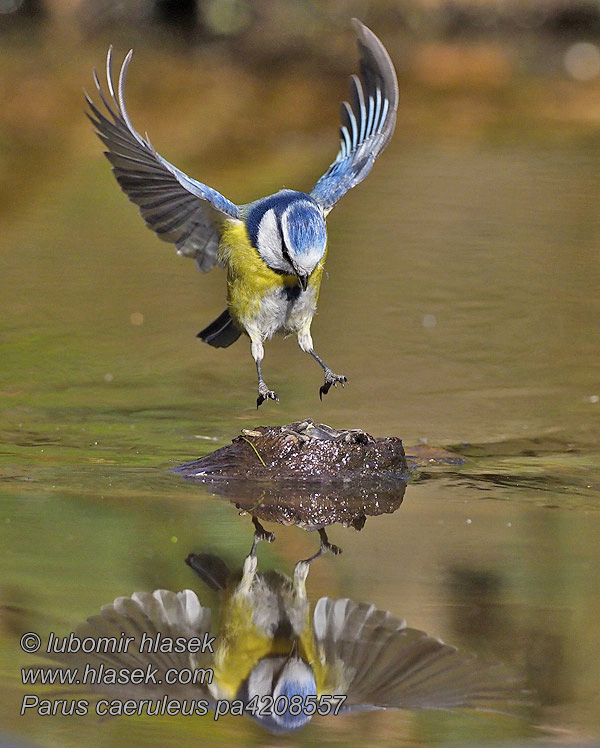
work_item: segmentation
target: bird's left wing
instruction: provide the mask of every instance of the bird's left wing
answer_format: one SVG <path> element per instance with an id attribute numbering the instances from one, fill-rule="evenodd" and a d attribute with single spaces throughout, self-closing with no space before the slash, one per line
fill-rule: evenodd
<path id="1" fill-rule="evenodd" d="M 238 207 L 215 190 L 189 177 L 157 153 L 147 138 L 143 138 L 135 129 L 127 113 L 124 100 L 124 87 L 127 70 L 133 51 L 128 53 L 122 65 L 116 91 L 113 83 L 111 66 L 112 48 L 107 53 L 106 71 L 108 96 L 104 93 L 95 70 L 94 79 L 99 94 L 106 109 L 106 115 L 85 95 L 92 113 L 87 113 L 98 135 L 108 148 L 105 154 L 111 163 L 115 176 L 122 189 L 138 207 L 147 225 L 163 240 L 175 244 L 178 254 L 193 257 L 203 272 L 211 270 L 216 262 L 219 239 L 217 223 L 225 218 L 240 219 Z"/>
<path id="2" fill-rule="evenodd" d="M 129 597 L 119 597 L 112 603 L 103 607 L 100 614 L 89 618 L 75 629 L 74 634 L 78 642 L 88 642 L 86 646 L 56 653 L 49 652 L 46 656 L 60 664 L 54 669 L 77 668 L 78 680 L 89 693 L 105 693 L 117 697 L 138 699 L 160 696 L 167 692 L 169 697 L 180 696 L 187 698 L 213 700 L 207 687 L 212 678 L 212 643 L 210 635 L 211 610 L 201 605 L 196 594 L 190 590 L 175 592 L 160 589 L 153 592 L 137 592 Z M 142 670 L 152 675 L 142 681 L 126 674 Z M 194 673 L 194 680 L 177 677 L 181 672 L 185 675 L 189 670 Z M 108 678 L 108 673 L 120 673 L 119 680 Z"/>
<path id="3" fill-rule="evenodd" d="M 515 694 L 514 680 L 507 675 L 500 666 L 490 666 L 418 630 L 407 627 L 405 622 L 368 604 L 358 604 L 348 599 L 334 600 L 322 597 L 316 604 L 313 619 L 315 636 L 324 670 L 328 674 L 320 692 L 332 696 L 347 695 L 342 710 L 393 708 L 405 709 L 426 708 L 440 709 L 475 708 L 493 708 L 508 703 Z"/>
<path id="4" fill-rule="evenodd" d="M 364 179 L 369 173 L 376 158 L 386 146 L 394 132 L 399 94 L 396 74 L 388 53 L 376 35 L 357 19 L 353 19 L 360 55 L 359 74 L 351 77 L 351 103 L 343 102 L 341 112 L 342 125 L 340 130 L 341 138 L 340 150 L 335 160 L 313 188 L 311 195 L 328 213 L 345 193 Z"/>

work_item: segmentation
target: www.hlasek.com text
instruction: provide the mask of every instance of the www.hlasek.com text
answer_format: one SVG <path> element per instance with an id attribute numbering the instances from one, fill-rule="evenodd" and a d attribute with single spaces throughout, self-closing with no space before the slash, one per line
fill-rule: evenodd
<path id="1" fill-rule="evenodd" d="M 211 684 L 214 670 L 208 668 L 171 668 L 159 673 L 159 668 L 150 663 L 143 667 L 114 667 L 95 662 L 72 667 L 41 666 L 20 668 L 23 685 L 100 686 L 131 685 L 136 686 L 184 685 Z M 153 635 L 142 633 L 139 640 L 133 636 L 93 637 L 78 637 L 74 632 L 63 638 L 50 633 L 45 650 L 47 654 L 78 654 L 125 654 L 131 648 L 140 653 L 156 654 L 187 653 L 193 654 L 212 653 L 215 638 L 206 633 L 201 636 L 183 637 L 166 637 L 159 632 Z M 30 632 L 21 637 L 21 648 L 28 653 L 38 652 L 42 646 L 41 638 L 37 634 Z"/>
<path id="2" fill-rule="evenodd" d="M 84 666 L 71 668 L 48 666 L 21 668 L 21 677 L 24 685 L 50 685 L 71 686 L 75 685 L 92 686 L 115 686 L 124 685 L 153 687 L 164 685 L 203 685 L 212 683 L 214 672 L 211 668 L 169 668 L 161 672 L 158 666 L 148 663 L 145 667 L 121 668 L 107 666 L 102 663 L 93 666 L 87 662 Z"/>

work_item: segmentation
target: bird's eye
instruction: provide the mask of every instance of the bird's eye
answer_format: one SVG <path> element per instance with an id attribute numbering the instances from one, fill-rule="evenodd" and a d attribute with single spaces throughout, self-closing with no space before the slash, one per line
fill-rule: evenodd
<path id="1" fill-rule="evenodd" d="M 289 250 L 285 240 L 285 235 L 281 234 L 282 255 L 286 261 L 291 265 L 289 266 L 293 266 L 292 260 L 291 259 Z"/>

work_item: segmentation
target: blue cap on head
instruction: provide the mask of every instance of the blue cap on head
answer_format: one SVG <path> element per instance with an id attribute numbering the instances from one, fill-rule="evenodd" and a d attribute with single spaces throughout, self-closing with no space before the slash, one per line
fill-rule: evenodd
<path id="1" fill-rule="evenodd" d="M 237 696 L 248 705 L 256 698 L 254 713 L 248 712 L 262 727 L 274 733 L 280 733 L 292 731 L 301 728 L 309 722 L 316 707 L 317 688 L 314 673 L 310 665 L 298 657 L 272 657 L 261 660 L 252 670 L 249 677 L 242 686 Z M 307 708 L 305 705 L 307 696 L 313 697 Z"/>
<path id="2" fill-rule="evenodd" d="M 303 256 L 315 252 L 321 257 L 324 253 L 327 241 L 326 226 L 323 216 L 317 205 L 308 200 L 298 199 L 287 207 L 281 216 L 281 223 L 282 233 L 290 256 L 296 257 L 302 262 Z"/>

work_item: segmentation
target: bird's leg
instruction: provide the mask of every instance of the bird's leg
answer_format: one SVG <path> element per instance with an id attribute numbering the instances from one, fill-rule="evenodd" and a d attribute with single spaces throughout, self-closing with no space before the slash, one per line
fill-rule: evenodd
<path id="1" fill-rule="evenodd" d="M 252 586 L 255 576 L 257 568 L 257 562 L 256 549 L 259 542 L 263 541 L 272 542 L 275 538 L 274 534 L 266 531 L 257 518 L 252 517 L 252 521 L 254 525 L 255 529 L 252 547 L 244 562 L 242 576 L 237 588 L 238 594 L 248 594 Z"/>
<path id="2" fill-rule="evenodd" d="M 249 593 L 253 583 L 256 574 L 258 561 L 255 552 L 255 545 L 254 543 L 250 554 L 245 558 L 243 566 L 242 577 L 237 587 L 237 592 L 240 594 L 245 595 Z"/>
<path id="3" fill-rule="evenodd" d="M 261 360 L 257 360 L 256 362 L 258 378 L 258 388 L 257 409 L 266 399 L 271 399 L 278 402 L 279 398 L 275 391 L 270 390 L 264 381 L 262 375 Z"/>
<path id="4" fill-rule="evenodd" d="M 319 391 L 321 401 L 323 396 L 328 393 L 332 385 L 336 387 L 339 382 L 342 386 L 349 381 L 344 375 L 339 375 L 333 372 L 318 355 L 313 348 L 313 343 L 310 331 L 310 323 L 302 328 L 298 334 L 298 342 L 302 350 L 310 354 L 317 361 L 324 371 L 325 375 L 325 380 Z"/>
<path id="5" fill-rule="evenodd" d="M 257 409 L 266 399 L 272 399 L 276 401 L 280 401 L 277 395 L 274 391 L 270 390 L 264 381 L 262 374 L 262 368 L 261 364 L 264 356 L 264 350 L 262 342 L 258 336 L 250 334 L 252 355 L 256 363 L 258 379 L 258 388 Z"/>
<path id="6" fill-rule="evenodd" d="M 329 542 L 325 529 L 321 528 L 318 530 L 320 538 L 320 546 L 318 552 L 312 556 L 304 560 L 299 561 L 296 565 L 294 571 L 294 589 L 297 594 L 305 593 L 305 583 L 309 569 L 311 563 L 329 551 L 334 555 L 338 555 L 342 553 L 341 548 Z"/>

